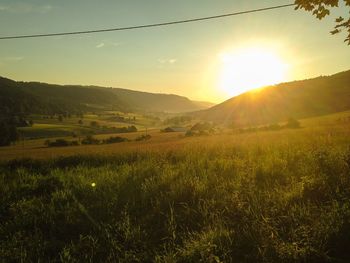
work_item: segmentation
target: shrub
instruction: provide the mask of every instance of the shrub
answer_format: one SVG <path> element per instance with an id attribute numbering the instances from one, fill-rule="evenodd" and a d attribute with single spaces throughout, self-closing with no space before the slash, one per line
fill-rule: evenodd
<path id="1" fill-rule="evenodd" d="M 188 130 L 185 134 L 185 136 L 194 136 L 195 134 L 192 130 Z"/>
<path id="2" fill-rule="evenodd" d="M 136 138 L 135 141 L 145 141 L 151 139 L 151 135 L 147 134 L 148 135 L 142 135 Z"/>
<path id="3" fill-rule="evenodd" d="M 56 139 L 55 141 L 51 142 L 50 140 L 46 140 L 45 143 L 48 147 L 62 147 L 71 146 L 75 146 L 79 145 L 78 141 L 68 141 L 64 139 Z"/>
<path id="4" fill-rule="evenodd" d="M 128 141 L 127 139 L 122 137 L 117 136 L 115 137 L 110 137 L 106 139 L 103 140 L 103 143 L 106 144 L 118 143 Z"/>
<path id="5" fill-rule="evenodd" d="M 99 127 L 99 123 L 96 121 L 91 121 L 90 124 L 90 126 L 94 128 L 98 128 Z"/>
<path id="6" fill-rule="evenodd" d="M 287 122 L 286 127 L 289 128 L 295 129 L 296 128 L 300 128 L 300 122 L 297 120 L 293 118 L 289 118 Z"/>
<path id="7" fill-rule="evenodd" d="M 191 130 L 194 131 L 207 131 L 213 128 L 213 125 L 207 122 L 203 122 L 205 123 L 196 123 L 196 124 L 192 126 Z"/>
<path id="8" fill-rule="evenodd" d="M 81 142 L 82 144 L 87 145 L 99 144 L 100 142 L 99 140 L 90 135 L 87 135 Z"/>
<path id="9" fill-rule="evenodd" d="M 137 132 L 137 128 L 133 125 L 132 126 L 124 127 L 114 128 L 116 127 L 112 128 L 116 131 L 114 132 L 121 133 L 136 132 Z"/>
<path id="10" fill-rule="evenodd" d="M 185 116 L 178 116 L 166 119 L 165 121 L 164 119 L 164 124 L 179 125 L 184 123 L 187 122 L 191 121 L 193 118 L 190 116 L 183 115 Z"/>
<path id="11" fill-rule="evenodd" d="M 162 128 L 161 132 L 174 132 L 174 131 L 171 127 L 167 127 L 163 129 Z"/>

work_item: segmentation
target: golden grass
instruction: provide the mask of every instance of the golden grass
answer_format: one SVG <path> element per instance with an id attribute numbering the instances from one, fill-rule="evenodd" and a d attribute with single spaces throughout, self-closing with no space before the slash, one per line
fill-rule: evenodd
<path id="1" fill-rule="evenodd" d="M 86 145 L 66 147 L 48 147 L 44 146 L 45 139 L 25 141 L 14 146 L 4 147 L 0 148 L 0 160 L 8 160 L 18 158 L 29 158 L 42 159 L 55 158 L 60 156 L 85 155 L 97 154 L 102 155 L 111 155 L 119 153 L 134 152 L 147 152 L 175 150 L 180 150 L 184 148 L 190 149 L 196 147 L 214 147 L 219 146 L 224 148 L 229 147 L 246 147 L 250 145 L 261 145 L 261 147 L 268 147 L 275 144 L 286 146 L 300 142 L 313 146 L 320 144 L 325 145 L 330 144 L 339 145 L 350 144 L 350 123 L 342 123 L 331 126 L 310 126 L 299 129 L 291 130 L 268 131 L 253 133 L 236 134 L 228 130 L 219 134 L 205 136 L 185 137 L 183 133 L 162 133 L 157 130 L 150 130 L 148 133 L 152 136 L 150 140 L 138 142 L 134 141 L 103 145 Z M 96 138 L 101 139 L 113 136 L 120 136 L 133 140 L 145 132 L 136 132 L 138 133 L 120 134 L 97 135 Z M 69 140 L 77 140 L 77 138 L 65 137 Z"/>
<path id="2" fill-rule="evenodd" d="M 342 112 L 340 113 L 301 120 L 302 129 L 291 130 L 269 131 L 240 134 L 231 130 L 226 130 L 218 134 L 208 136 L 190 137 L 185 137 L 184 133 L 180 132 L 170 133 L 163 133 L 156 129 L 151 129 L 146 132 L 152 136 L 150 140 L 138 142 L 134 141 L 138 136 L 145 134 L 145 130 L 133 133 L 121 133 L 96 135 L 95 137 L 101 140 L 113 136 L 119 136 L 132 140 L 129 142 L 118 143 L 105 145 L 87 145 L 64 147 L 45 147 L 45 139 L 28 140 L 19 142 L 16 145 L 7 147 L 0 147 L 0 160 L 9 160 L 17 158 L 29 158 L 42 159 L 55 158 L 61 156 L 70 156 L 79 154 L 84 155 L 96 154 L 107 155 L 111 155 L 119 153 L 138 151 L 139 152 L 177 150 L 184 148 L 220 146 L 225 147 L 240 147 L 252 144 L 258 144 L 264 147 L 268 147 L 273 144 L 279 144 L 286 145 L 301 142 L 313 145 L 321 144 L 350 145 L 350 112 Z M 49 138 L 53 140 L 59 138 L 63 138 L 69 140 L 78 140 L 78 138 L 68 137 Z"/>

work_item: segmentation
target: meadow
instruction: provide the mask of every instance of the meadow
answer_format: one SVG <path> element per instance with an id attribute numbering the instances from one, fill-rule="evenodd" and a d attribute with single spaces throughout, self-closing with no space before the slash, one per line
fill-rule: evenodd
<path id="1" fill-rule="evenodd" d="M 303 128 L 240 134 L 230 129 L 214 135 L 187 137 L 180 133 L 166 134 L 151 130 L 152 139 L 144 142 L 125 142 L 114 145 L 101 145 L 52 148 L 39 147 L 42 141 L 36 139 L 24 146 L 3 147 L 0 151 L 0 258 L 5 262 L 350 262 L 350 124 L 347 113 L 300 121 Z"/>
<path id="2" fill-rule="evenodd" d="M 47 138 L 66 137 L 72 136 L 72 134 L 78 135 L 95 134 L 109 134 L 113 129 L 133 125 L 138 129 L 144 129 L 148 127 L 156 127 L 159 122 L 151 116 L 145 116 L 141 114 L 135 114 L 123 113 L 116 111 L 105 111 L 97 113 L 90 113 L 78 116 L 72 115 L 64 117 L 64 116 L 59 120 L 59 115 L 52 116 L 44 115 L 30 115 L 30 120 L 32 120 L 34 124 L 26 127 L 19 127 L 18 131 L 21 139 L 27 140 L 31 140 Z M 91 122 L 95 122 L 98 126 L 92 126 Z"/>

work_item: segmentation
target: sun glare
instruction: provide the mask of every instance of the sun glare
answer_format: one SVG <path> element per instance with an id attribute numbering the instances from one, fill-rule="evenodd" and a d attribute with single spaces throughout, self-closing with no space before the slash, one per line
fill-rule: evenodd
<path id="1" fill-rule="evenodd" d="M 221 90 L 231 96 L 234 96 L 250 90 L 282 82 L 286 79 L 287 66 L 279 56 L 273 51 L 260 48 L 248 48 L 231 52 L 225 52 L 220 54 L 221 68 L 219 78 L 219 86 Z"/>

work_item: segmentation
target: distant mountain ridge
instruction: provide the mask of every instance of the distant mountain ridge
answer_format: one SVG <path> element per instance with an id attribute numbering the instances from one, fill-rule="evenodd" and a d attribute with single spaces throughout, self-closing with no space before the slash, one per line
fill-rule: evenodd
<path id="1" fill-rule="evenodd" d="M 132 104 L 135 109 L 141 110 L 156 111 L 163 111 L 176 113 L 183 112 L 188 112 L 195 108 L 200 109 L 209 108 L 210 102 L 206 105 L 202 102 L 192 101 L 186 97 L 172 94 L 167 94 L 153 93 L 117 88 L 111 88 L 110 90 L 116 95 L 124 101 L 128 102 L 131 106 Z"/>
<path id="2" fill-rule="evenodd" d="M 160 94 L 136 91 L 118 88 L 111 88 L 92 86 L 66 85 L 59 85 L 35 82 L 19 82 L 9 79 L 0 77 L 0 113 L 12 112 L 41 113 L 51 114 L 53 113 L 90 111 L 105 110 L 135 111 L 158 112 L 171 112 L 175 113 L 199 110 L 206 108 L 203 104 L 191 100 L 185 97 L 171 94 Z"/>
<path id="3" fill-rule="evenodd" d="M 207 121 L 213 121 L 218 123 L 237 126 L 237 127 L 244 126 L 274 123 L 284 121 L 288 118 L 303 118 L 323 115 L 348 110 L 350 109 L 350 71 L 346 71 L 330 76 L 324 76 L 305 80 L 289 82 L 263 88 L 255 91 L 251 91 L 232 98 L 211 108 L 197 112 L 191 113 L 195 116 Z"/>

